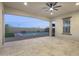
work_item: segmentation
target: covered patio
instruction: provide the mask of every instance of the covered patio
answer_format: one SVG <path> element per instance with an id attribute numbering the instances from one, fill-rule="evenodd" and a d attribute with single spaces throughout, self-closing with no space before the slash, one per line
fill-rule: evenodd
<path id="1" fill-rule="evenodd" d="M 58 6 L 59 5 L 63 6 L 59 8 L 58 11 L 55 11 L 54 14 L 51 15 L 51 14 L 44 10 L 43 10 L 45 6 L 46 7 L 45 3 L 47 2 L 28 2 L 28 5 L 26 6 L 25 7 L 24 2 L 0 2 L 0 55 L 31 55 L 29 56 L 35 55 L 39 55 L 37 56 L 42 55 L 40 56 L 45 55 L 43 56 L 48 55 L 54 56 L 55 54 L 56 56 L 59 55 L 57 56 L 62 55 L 79 55 L 79 50 L 78 52 L 79 48 L 79 5 L 76 5 L 76 2 L 58 2 Z M 46 37 L 32 38 L 29 40 L 25 40 L 17 41 L 9 42 L 5 43 L 5 32 L 4 28 L 5 30 L 4 21 L 4 14 L 11 14 L 16 15 L 23 16 L 27 17 L 26 16 L 34 17 L 42 19 L 46 21 L 49 21 L 49 36 Z M 52 37 L 52 22 L 54 21 L 56 26 L 55 27 L 55 37 Z M 66 22 L 69 23 L 64 25 L 64 21 L 62 20 L 66 19 L 64 20 L 68 19 L 69 21 Z M 63 27 L 67 26 L 69 27 L 68 29 Z M 65 29 L 67 30 L 64 30 Z"/>

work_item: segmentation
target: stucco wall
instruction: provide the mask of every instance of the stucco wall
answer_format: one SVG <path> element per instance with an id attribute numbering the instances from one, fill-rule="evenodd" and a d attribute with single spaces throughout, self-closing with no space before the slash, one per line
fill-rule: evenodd
<path id="1" fill-rule="evenodd" d="M 79 38 L 79 11 L 78 11 L 71 13 L 62 15 L 58 17 L 54 18 L 54 19 L 56 22 L 56 36 L 67 37 L 75 38 Z M 70 30 L 72 35 L 65 35 L 61 34 L 63 33 L 63 20 L 62 19 L 67 17 L 73 17 L 70 19 L 71 23 L 71 29 Z"/>

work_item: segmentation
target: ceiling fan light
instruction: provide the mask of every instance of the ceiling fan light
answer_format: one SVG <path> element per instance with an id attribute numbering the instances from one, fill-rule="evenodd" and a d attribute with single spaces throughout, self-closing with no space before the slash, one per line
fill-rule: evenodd
<path id="1" fill-rule="evenodd" d="M 50 8 L 50 11 L 53 11 L 53 8 Z"/>
<path id="2" fill-rule="evenodd" d="M 54 13 L 51 12 L 50 14 L 52 15 Z"/>
<path id="3" fill-rule="evenodd" d="M 27 6 L 27 2 L 24 2 L 24 5 Z"/>

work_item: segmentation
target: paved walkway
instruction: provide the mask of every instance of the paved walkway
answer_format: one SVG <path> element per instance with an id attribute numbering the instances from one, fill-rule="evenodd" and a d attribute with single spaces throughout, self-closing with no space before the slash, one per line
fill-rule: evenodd
<path id="1" fill-rule="evenodd" d="M 54 36 L 51 40 L 49 37 L 41 37 L 37 38 L 34 38 L 26 40 L 16 41 L 4 43 L 6 44 L 4 46 L 0 48 L 0 55 L 11 55 L 15 56 L 13 55 L 18 56 L 53 56 L 68 55 L 79 55 L 79 40 L 75 39 L 77 40 L 73 39 L 59 38 L 55 37 L 54 39 Z"/>

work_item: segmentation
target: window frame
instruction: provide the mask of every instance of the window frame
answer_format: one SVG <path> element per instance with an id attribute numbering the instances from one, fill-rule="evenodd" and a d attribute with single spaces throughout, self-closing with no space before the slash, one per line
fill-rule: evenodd
<path id="1" fill-rule="evenodd" d="M 65 17 L 65 18 L 63 18 L 63 34 L 66 34 L 66 35 L 71 35 L 71 19 L 72 17 Z M 68 24 L 67 27 L 65 27 L 65 24 Z M 65 23 L 65 19 L 67 21 L 67 23 Z M 66 31 L 64 29 L 67 29 Z M 68 22 L 70 22 L 68 23 Z M 68 21 L 67 21 L 68 20 Z M 68 30 L 69 29 L 69 30 Z"/>

